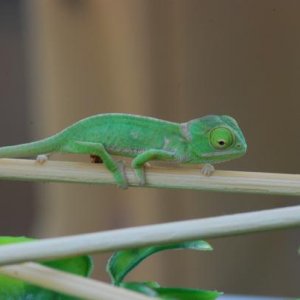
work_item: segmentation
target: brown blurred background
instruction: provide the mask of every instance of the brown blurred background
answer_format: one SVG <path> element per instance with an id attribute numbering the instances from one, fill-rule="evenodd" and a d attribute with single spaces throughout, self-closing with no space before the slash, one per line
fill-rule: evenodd
<path id="1" fill-rule="evenodd" d="M 117 1 L 89 0 L 2 0 L 0 4 L 0 123 L 1 145 L 15 144 L 47 136 L 88 115 L 109 112 L 137 113 L 180 122 L 207 114 L 230 114 L 238 120 L 246 135 L 250 151 L 243 158 L 218 167 L 238 170 L 299 173 L 300 61 L 300 0 L 267 1 L 165 0 L 122 0 Z M 138 189 L 120 190 L 113 186 L 101 186 L 19 183 L 2 181 L 0 203 L 0 235 L 28 235 L 42 238 L 148 224 L 250 211 L 298 204 L 299 199 L 276 196 L 226 194 L 209 192 Z M 215 249 L 212 253 L 172 252 L 159 254 L 145 262 L 130 276 L 130 280 L 158 280 L 162 285 L 215 289 L 228 293 L 299 296 L 300 257 L 296 254 L 300 241 L 300 230 L 285 231 L 222 239 L 210 241 Z M 96 255 L 95 277 L 108 280 L 104 271 L 107 255 Z M 55 155 L 53 159 L 79 159 Z"/>

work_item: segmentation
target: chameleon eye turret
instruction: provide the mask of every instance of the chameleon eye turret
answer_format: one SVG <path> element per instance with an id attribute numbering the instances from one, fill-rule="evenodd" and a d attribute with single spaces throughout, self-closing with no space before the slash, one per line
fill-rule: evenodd
<path id="1" fill-rule="evenodd" d="M 215 128 L 211 130 L 210 135 L 210 141 L 213 147 L 217 149 L 225 149 L 229 147 L 233 144 L 234 140 L 234 137 L 232 133 L 229 129 L 222 127 L 218 127 L 220 128 Z"/>

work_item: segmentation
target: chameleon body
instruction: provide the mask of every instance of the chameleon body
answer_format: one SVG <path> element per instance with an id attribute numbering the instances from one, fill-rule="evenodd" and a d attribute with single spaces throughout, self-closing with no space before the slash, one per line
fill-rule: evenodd
<path id="1" fill-rule="evenodd" d="M 213 164 L 233 159 L 242 156 L 246 151 L 247 145 L 242 132 L 237 123 L 232 117 L 226 116 L 210 115 L 183 123 L 176 123 L 148 117 L 126 114 L 110 113 L 112 114 L 101 114 L 88 117 L 77 122 L 58 133 L 48 138 L 25 144 L 0 147 L 0 157 L 30 157 L 53 152 L 87 154 L 99 157 L 107 168 L 113 175 L 117 184 L 121 187 L 127 187 L 127 181 L 121 165 L 113 159 L 111 155 L 118 155 L 133 158 L 132 164 L 141 185 L 145 184 L 144 164 L 151 160 L 166 160 L 189 164 Z"/>

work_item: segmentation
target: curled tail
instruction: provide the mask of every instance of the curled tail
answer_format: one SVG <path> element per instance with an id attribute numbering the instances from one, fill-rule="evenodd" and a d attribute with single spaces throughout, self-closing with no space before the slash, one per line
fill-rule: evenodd
<path id="1" fill-rule="evenodd" d="M 52 136 L 48 138 L 33 142 L 29 143 L 21 144 L 12 146 L 8 146 L 0 147 L 0 158 L 9 158 L 28 157 L 32 157 L 36 156 L 40 154 L 45 154 L 53 152 L 59 151 L 60 147 L 61 147 L 62 137 L 60 133 L 57 134 Z"/>

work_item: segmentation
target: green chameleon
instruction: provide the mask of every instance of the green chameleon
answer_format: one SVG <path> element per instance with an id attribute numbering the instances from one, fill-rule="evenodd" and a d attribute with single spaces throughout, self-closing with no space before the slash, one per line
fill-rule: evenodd
<path id="1" fill-rule="evenodd" d="M 132 165 L 141 186 L 145 184 L 144 164 L 152 160 L 162 160 L 188 164 L 203 164 L 202 173 L 209 176 L 214 172 L 213 164 L 237 158 L 245 154 L 247 146 L 244 136 L 236 121 L 230 116 L 209 115 L 183 123 L 178 123 L 142 116 L 117 113 L 110 113 L 91 116 L 77 122 L 58 133 L 48 138 L 33 142 L 19 145 L 0 147 L 0 157 L 28 157 L 37 156 L 37 160 L 42 163 L 47 160 L 47 156 L 39 154 L 47 154 L 55 152 L 66 153 L 88 154 L 96 160 L 101 160 L 107 168 L 113 175 L 115 180 L 119 187 L 126 188 L 128 184 L 125 174 L 123 163 L 115 161 L 111 155 L 119 155 L 133 158 Z"/>

